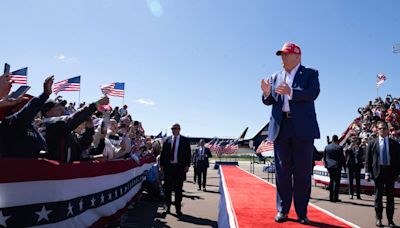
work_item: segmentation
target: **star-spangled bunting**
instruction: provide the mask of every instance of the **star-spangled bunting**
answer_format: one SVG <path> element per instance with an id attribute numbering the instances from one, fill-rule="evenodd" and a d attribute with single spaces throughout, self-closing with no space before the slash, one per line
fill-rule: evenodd
<path id="1" fill-rule="evenodd" d="M 1 210 L 0 211 L 0 225 L 6 227 L 7 227 L 7 223 L 6 225 L 7 219 L 8 219 L 12 216 L 4 216 Z"/>
<path id="2" fill-rule="evenodd" d="M 45 205 L 43 205 L 42 210 L 38 212 L 34 212 L 38 215 L 39 215 L 37 222 L 40 222 L 41 220 L 45 220 L 49 221 L 49 217 L 47 216 L 53 211 L 49 210 L 46 210 L 46 209 Z"/>
<path id="3" fill-rule="evenodd" d="M 126 183 L 120 186 L 82 197 L 77 198 L 67 201 L 55 202 L 29 205 L 22 207 L 9 208 L 0 210 L 0 227 L 23 227 L 48 224 L 58 221 L 62 221 L 78 215 L 87 210 L 100 207 L 113 202 L 126 194 L 134 187 L 146 178 L 146 172 L 132 179 Z M 25 213 L 30 213 L 37 216 L 29 216 Z M 25 219 L 27 218 L 31 218 L 35 220 Z M 77 210 L 74 214 L 74 208 Z M 108 198 L 105 197 L 107 194 Z"/>

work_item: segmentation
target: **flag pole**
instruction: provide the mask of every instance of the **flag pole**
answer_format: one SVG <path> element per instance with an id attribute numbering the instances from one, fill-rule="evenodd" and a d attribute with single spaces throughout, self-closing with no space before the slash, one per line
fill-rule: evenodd
<path id="1" fill-rule="evenodd" d="M 79 89 L 78 102 L 78 108 L 80 105 L 80 101 L 81 89 Z"/>

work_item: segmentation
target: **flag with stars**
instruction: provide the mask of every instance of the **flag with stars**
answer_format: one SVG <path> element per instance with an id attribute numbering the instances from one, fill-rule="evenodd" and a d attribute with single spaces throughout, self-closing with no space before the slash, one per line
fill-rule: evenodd
<path id="1" fill-rule="evenodd" d="M 101 86 L 101 92 L 106 95 L 120 97 L 124 97 L 124 93 L 125 83 L 117 82 L 115 82 L 110 84 L 104 85 Z"/>
<path id="2" fill-rule="evenodd" d="M 31 159 L 0 159 L 0 168 L 14 175 L 0 175 L 0 227 L 28 227 L 45 225 L 51 227 L 79 227 L 100 226 L 106 224 L 112 216 L 120 213 L 137 195 L 146 176 L 147 171 L 151 168 L 155 161 L 155 159 L 142 159 L 140 165 L 132 160 L 112 161 L 103 163 L 83 162 L 76 164 L 60 164 L 50 161 Z"/>
<path id="3" fill-rule="evenodd" d="M 62 91 L 80 91 L 80 81 L 81 77 L 79 76 L 77 76 L 72 78 L 64 80 L 63 80 L 54 84 L 53 88 L 53 92 L 56 94 L 57 94 Z"/>

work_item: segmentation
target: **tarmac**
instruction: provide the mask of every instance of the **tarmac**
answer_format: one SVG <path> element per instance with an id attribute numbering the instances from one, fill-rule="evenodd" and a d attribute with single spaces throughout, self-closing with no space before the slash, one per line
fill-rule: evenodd
<path id="1" fill-rule="evenodd" d="M 182 205 L 183 216 L 177 216 L 175 212 L 175 208 L 171 206 L 171 214 L 167 214 L 162 200 L 149 198 L 145 191 L 139 201 L 130 207 L 121 218 L 120 222 L 110 226 L 115 227 L 138 227 L 142 228 L 153 227 L 183 227 L 218 227 L 218 211 L 220 195 L 219 192 L 219 177 L 218 170 L 213 169 L 214 164 L 212 162 L 208 171 L 206 191 L 198 191 L 198 185 L 193 183 L 193 169 L 191 168 L 187 174 L 187 179 L 184 183 L 184 189 Z M 311 203 L 327 211 L 360 227 L 375 227 L 374 195 L 361 194 L 362 201 L 355 198 L 351 200 L 347 194 L 340 194 L 339 198 L 343 201 L 338 203 L 333 203 L 329 201 L 329 191 L 325 189 L 323 185 L 319 185 L 312 188 L 310 203 Z M 265 180 L 273 178 L 272 174 L 262 173 L 264 164 L 254 164 L 254 174 Z M 400 199 L 395 197 L 395 208 L 394 221 L 396 225 L 400 225 Z M 239 162 L 239 166 L 245 170 L 250 172 L 252 169 L 250 162 Z M 382 223 L 387 226 L 386 214 L 384 209 Z M 254 219 L 263 219 L 263 217 L 258 216 Z M 384 196 L 384 205 L 385 207 L 386 201 Z M 276 200 L 274 195 L 272 200 Z"/>

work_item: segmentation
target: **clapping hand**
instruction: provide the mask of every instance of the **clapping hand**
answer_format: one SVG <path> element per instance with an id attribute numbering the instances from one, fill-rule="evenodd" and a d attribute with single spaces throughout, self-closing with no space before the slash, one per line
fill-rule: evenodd
<path id="1" fill-rule="evenodd" d="M 271 86 L 270 79 L 267 79 L 266 83 L 264 79 L 262 79 L 261 82 L 261 89 L 263 92 L 264 96 L 269 96 L 269 95 L 271 91 Z"/>
<path id="2" fill-rule="evenodd" d="M 283 95 L 285 94 L 290 95 L 291 91 L 291 89 L 287 83 L 286 82 L 282 82 L 279 87 L 275 89 L 275 92 L 278 94 Z"/>

